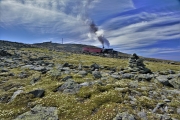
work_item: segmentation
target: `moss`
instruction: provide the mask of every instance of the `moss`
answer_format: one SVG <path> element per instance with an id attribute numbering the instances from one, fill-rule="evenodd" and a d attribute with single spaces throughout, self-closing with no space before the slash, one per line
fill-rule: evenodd
<path id="1" fill-rule="evenodd" d="M 122 102 L 123 99 L 122 96 L 119 94 L 120 93 L 114 90 L 110 90 L 112 91 L 107 91 L 99 94 L 97 95 L 93 95 L 92 94 L 91 101 L 97 105 L 97 107 L 105 103 L 112 102 L 118 103 Z"/>
<path id="2" fill-rule="evenodd" d="M 98 94 L 99 92 L 96 86 L 92 86 L 94 87 L 82 87 L 78 93 L 77 94 L 78 97 L 85 98 L 89 98 L 94 94 Z"/>
<path id="3" fill-rule="evenodd" d="M 152 108 L 154 108 L 157 102 L 154 100 L 150 98 L 145 96 L 142 96 L 137 98 L 137 103 L 139 107 Z"/>
<path id="4" fill-rule="evenodd" d="M 6 104 L 1 104 L 0 102 L 0 118 L 11 119 L 12 119 L 16 116 L 23 113 L 23 112 L 27 112 L 26 111 L 30 109 L 27 106 L 29 102 L 33 101 L 33 96 L 31 94 L 27 94 L 23 93 L 19 95 L 11 102 Z"/>
<path id="5" fill-rule="evenodd" d="M 174 108 L 180 107 L 180 101 L 179 101 L 175 99 L 173 99 L 170 103 L 169 105 L 172 107 L 176 107 Z"/>
<path id="6" fill-rule="evenodd" d="M 89 117 L 86 119 L 93 120 L 111 120 L 115 117 L 117 113 L 116 108 L 117 104 L 115 103 L 110 102 L 106 104 L 103 104 L 97 111 L 93 111 L 96 113 L 94 113 Z"/>

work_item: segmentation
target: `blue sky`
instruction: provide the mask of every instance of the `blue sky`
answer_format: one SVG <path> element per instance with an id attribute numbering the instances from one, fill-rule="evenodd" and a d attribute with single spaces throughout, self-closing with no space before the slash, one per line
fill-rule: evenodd
<path id="1" fill-rule="evenodd" d="M 64 39 L 64 43 L 75 43 L 95 45 L 101 47 L 101 43 L 97 40 L 97 36 L 90 32 L 89 27 L 89 22 L 93 20 L 99 29 L 99 33 L 111 43 L 109 47 L 119 51 L 132 54 L 132 53 L 136 53 L 142 56 L 180 61 L 180 0 L 0 0 L 0 39 L 26 43 L 35 43 L 49 41 L 60 43 L 62 38 Z"/>

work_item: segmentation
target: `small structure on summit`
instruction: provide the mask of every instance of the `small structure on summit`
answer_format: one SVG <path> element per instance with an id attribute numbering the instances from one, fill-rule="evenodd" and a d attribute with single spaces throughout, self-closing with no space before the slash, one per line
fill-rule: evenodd
<path id="1" fill-rule="evenodd" d="M 139 57 L 135 52 L 134 55 L 133 53 L 129 59 L 129 63 L 128 68 L 131 72 L 137 72 L 145 74 L 148 73 L 152 73 L 150 69 L 146 68 L 143 62 L 143 59 Z"/>

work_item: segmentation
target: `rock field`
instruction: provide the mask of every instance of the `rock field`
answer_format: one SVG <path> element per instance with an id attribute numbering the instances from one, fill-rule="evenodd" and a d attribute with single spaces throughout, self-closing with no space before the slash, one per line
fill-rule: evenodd
<path id="1" fill-rule="evenodd" d="M 53 120 L 101 120 L 176 120 L 180 120 L 180 65 L 176 64 L 172 64 L 148 62 L 143 59 L 136 54 L 131 55 L 128 60 L 112 58 L 107 58 L 96 56 L 83 55 L 66 52 L 49 51 L 49 49 L 26 46 L 11 45 L 9 44 L 5 46 L 0 45 L 0 118 L 3 120 L 9 120 L 13 119 L 18 120 L 29 120 L 33 119 L 44 120 L 48 119 Z"/>

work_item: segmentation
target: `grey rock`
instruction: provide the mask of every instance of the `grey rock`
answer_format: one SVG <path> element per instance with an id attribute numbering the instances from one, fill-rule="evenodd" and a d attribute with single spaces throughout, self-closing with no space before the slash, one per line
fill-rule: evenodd
<path id="1" fill-rule="evenodd" d="M 69 63 L 65 63 L 61 66 L 64 67 L 69 67 Z"/>
<path id="2" fill-rule="evenodd" d="M 89 86 L 93 84 L 93 82 L 83 82 L 85 83 L 81 83 L 80 86 Z"/>
<path id="3" fill-rule="evenodd" d="M 147 114 L 146 113 L 142 111 L 143 112 L 138 112 L 138 114 L 137 114 L 141 119 L 142 120 L 149 120 L 147 118 Z"/>
<path id="4" fill-rule="evenodd" d="M 74 94 L 78 92 L 81 87 L 80 85 L 72 80 L 69 80 L 67 81 L 56 90 L 58 91 L 62 91 L 63 93 L 67 93 Z"/>
<path id="5" fill-rule="evenodd" d="M 160 120 L 172 120 L 170 116 L 166 114 L 161 115 L 163 114 L 156 114 Z"/>
<path id="6" fill-rule="evenodd" d="M 59 120 L 58 117 L 58 111 L 56 107 L 42 107 L 42 105 L 37 105 L 29 111 L 22 114 L 15 118 L 14 120 Z"/>
<path id="7" fill-rule="evenodd" d="M 158 103 L 155 108 L 154 108 L 152 112 L 155 113 L 156 111 L 164 106 L 164 103 Z"/>
<path id="8" fill-rule="evenodd" d="M 169 86 L 173 86 L 169 83 L 168 76 L 164 75 L 159 75 L 161 76 L 156 77 L 157 80 L 164 85 Z"/>
<path id="9" fill-rule="evenodd" d="M 180 114 L 180 108 L 177 108 L 177 113 Z"/>
<path id="10" fill-rule="evenodd" d="M 72 73 L 78 73 L 79 71 L 74 69 L 73 68 Z"/>
<path id="11" fill-rule="evenodd" d="M 68 67 L 64 67 L 60 70 L 63 71 L 70 71 L 70 68 Z"/>
<path id="12" fill-rule="evenodd" d="M 131 81 L 133 82 L 129 82 L 129 87 L 132 88 L 137 88 L 138 86 L 138 81 Z"/>
<path id="13" fill-rule="evenodd" d="M 180 90 L 162 90 L 170 94 L 180 94 Z"/>
<path id="14" fill-rule="evenodd" d="M 133 78 L 139 81 L 146 80 L 146 81 L 150 81 L 154 76 L 150 74 L 141 74 L 137 75 Z"/>
<path id="15" fill-rule="evenodd" d="M 91 65 L 91 70 L 94 71 L 96 69 L 98 69 L 99 71 L 100 67 L 98 64 L 95 63 Z"/>
<path id="16" fill-rule="evenodd" d="M 159 74 L 162 75 L 168 75 L 170 73 L 167 71 L 160 71 Z"/>
<path id="17" fill-rule="evenodd" d="M 78 70 L 82 70 L 82 65 L 83 64 L 79 63 L 78 68 Z"/>
<path id="18" fill-rule="evenodd" d="M 32 65 L 24 65 L 26 66 L 22 66 L 21 69 L 33 69 L 35 67 Z"/>
<path id="19" fill-rule="evenodd" d="M 101 73 L 96 69 L 96 70 L 92 72 L 92 75 L 95 76 L 93 77 L 98 79 L 102 77 Z"/>
<path id="20" fill-rule="evenodd" d="M 45 71 L 47 69 L 45 67 L 41 66 L 34 66 L 33 70 L 38 71 Z"/>
<path id="21" fill-rule="evenodd" d="M 180 77 L 179 77 L 169 80 L 169 82 L 174 88 L 179 89 L 180 89 Z"/>
<path id="22" fill-rule="evenodd" d="M 88 73 L 85 71 L 79 71 L 78 74 L 84 76 L 86 76 Z"/>
<path id="23" fill-rule="evenodd" d="M 172 70 L 168 70 L 169 74 L 174 74 L 176 73 Z"/>
<path id="24" fill-rule="evenodd" d="M 51 69 L 53 70 L 48 71 L 48 74 L 52 77 L 57 78 L 61 76 L 61 71 L 56 69 Z"/>
<path id="25" fill-rule="evenodd" d="M 5 50 L 0 50 L 0 56 L 11 56 L 13 55 L 9 53 Z"/>
<path id="26" fill-rule="evenodd" d="M 4 68 L 0 68 L 0 72 L 9 72 L 9 70 Z"/>
<path id="27" fill-rule="evenodd" d="M 71 76 L 67 76 L 63 78 L 62 81 L 67 81 L 69 79 L 74 78 Z"/>
<path id="28" fill-rule="evenodd" d="M 115 79 L 120 80 L 120 76 L 118 75 L 116 75 L 112 74 L 111 77 Z"/>
<path id="29" fill-rule="evenodd" d="M 70 74 L 72 72 L 68 71 L 64 71 L 64 74 Z"/>
<path id="30" fill-rule="evenodd" d="M 39 98 L 45 97 L 44 96 L 45 91 L 42 89 L 40 90 L 36 90 L 29 92 L 29 94 L 33 94 L 35 98 L 36 97 L 40 97 Z"/>
<path id="31" fill-rule="evenodd" d="M 29 77 L 28 76 L 28 74 L 27 74 L 23 72 L 22 72 L 17 76 L 21 78 L 21 79 Z"/>
<path id="32" fill-rule="evenodd" d="M 126 74 L 122 74 L 121 77 L 123 79 L 129 79 L 134 78 L 134 74 L 128 73 L 124 73 Z"/>
<path id="33" fill-rule="evenodd" d="M 10 102 L 14 100 L 16 97 L 18 95 L 24 91 L 22 90 L 16 90 L 18 91 L 14 92 L 10 100 Z"/>
<path id="34" fill-rule="evenodd" d="M 101 80 L 108 80 L 110 78 L 108 77 L 101 77 Z"/>
<path id="35" fill-rule="evenodd" d="M 131 114 L 126 113 L 128 112 L 124 112 L 122 113 L 118 113 L 115 118 L 112 119 L 114 120 L 136 120 L 134 116 Z"/>
<path id="36" fill-rule="evenodd" d="M 165 102 L 171 102 L 171 100 L 167 99 L 162 100 Z"/>

